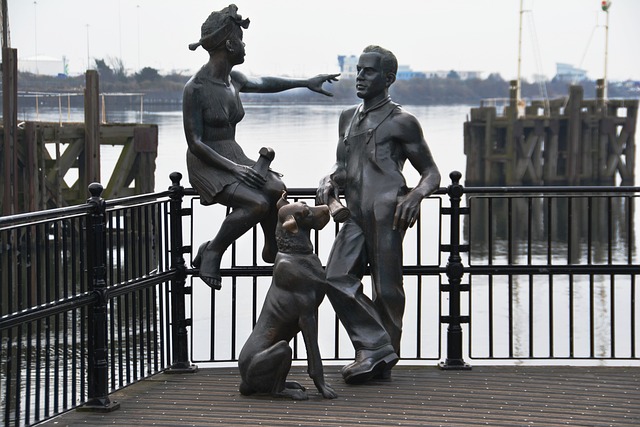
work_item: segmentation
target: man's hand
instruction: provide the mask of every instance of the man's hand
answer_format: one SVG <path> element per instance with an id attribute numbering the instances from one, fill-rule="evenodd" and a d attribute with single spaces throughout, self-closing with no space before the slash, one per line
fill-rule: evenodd
<path id="1" fill-rule="evenodd" d="M 423 198 L 418 194 L 410 191 L 408 194 L 398 197 L 394 216 L 393 229 L 404 231 L 413 226 L 417 220 L 420 212 L 420 205 Z"/>
<path id="2" fill-rule="evenodd" d="M 323 89 L 323 83 L 326 82 L 331 83 L 338 80 L 337 77 L 341 74 L 320 74 L 316 76 L 309 79 L 308 82 L 308 88 L 313 91 L 328 96 L 333 96 L 333 94 Z"/>

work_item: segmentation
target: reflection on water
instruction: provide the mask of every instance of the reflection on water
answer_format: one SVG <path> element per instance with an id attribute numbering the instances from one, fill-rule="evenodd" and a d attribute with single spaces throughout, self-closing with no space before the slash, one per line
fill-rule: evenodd
<path id="1" fill-rule="evenodd" d="M 580 265 L 585 266 L 638 265 L 634 224 L 635 196 L 623 195 L 590 196 L 586 195 L 537 196 L 499 197 L 468 197 L 470 215 L 465 218 L 464 226 L 471 248 L 468 264 L 479 266 L 489 264 L 495 266 L 498 273 L 501 265 L 525 265 L 540 266 L 537 272 L 530 274 L 495 275 L 488 276 L 474 275 L 472 287 L 472 308 L 473 328 L 485 333 L 473 334 L 474 357 L 542 358 L 549 357 L 597 358 L 631 357 L 636 350 L 631 347 L 635 338 L 629 325 L 634 323 L 636 285 L 634 274 L 611 274 L 585 270 L 581 273 L 550 273 L 545 266 Z M 487 330 L 494 342 L 486 341 Z"/>

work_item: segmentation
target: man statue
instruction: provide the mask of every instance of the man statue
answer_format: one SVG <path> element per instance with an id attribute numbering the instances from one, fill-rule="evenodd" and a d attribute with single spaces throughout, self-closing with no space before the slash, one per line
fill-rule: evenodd
<path id="1" fill-rule="evenodd" d="M 341 371 L 346 383 L 360 383 L 373 379 L 388 379 L 399 357 L 404 306 L 402 241 L 407 228 L 413 226 L 419 215 L 421 201 L 440 187 L 440 175 L 417 119 L 390 99 L 389 88 L 396 81 L 397 61 L 393 53 L 378 46 L 368 46 L 362 53 L 357 64 L 356 93 L 363 102 L 342 112 L 339 121 L 339 138 L 337 150 L 337 160 L 331 173 L 320 181 L 316 197 L 316 203 L 327 204 L 330 198 L 337 198 L 339 188 L 344 188 L 344 196 L 351 215 L 337 234 L 327 263 L 326 274 L 329 285 L 327 294 L 337 314 L 348 333 L 356 352 L 355 361 L 343 367 Z M 419 183 L 412 189 L 408 189 L 401 169 L 407 159 L 420 175 Z M 370 267 L 373 286 L 372 299 L 364 294 L 362 281 L 366 266 Z"/>

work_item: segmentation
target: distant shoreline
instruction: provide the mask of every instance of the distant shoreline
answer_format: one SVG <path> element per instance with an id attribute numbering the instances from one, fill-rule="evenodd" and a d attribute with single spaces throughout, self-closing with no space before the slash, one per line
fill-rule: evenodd
<path id="1" fill-rule="evenodd" d="M 483 79 L 430 78 L 424 79 L 397 80 L 391 88 L 391 95 L 395 102 L 406 105 L 452 105 L 461 104 L 476 105 L 487 99 L 507 99 L 509 95 L 509 83 L 496 74 Z M 140 81 L 130 77 L 116 78 L 100 78 L 100 92 L 106 95 L 110 106 L 139 108 L 142 93 L 144 105 L 181 107 L 182 101 L 182 90 L 189 76 L 172 75 L 170 76 L 158 76 L 152 81 L 144 80 Z M 64 78 L 33 75 L 29 73 L 18 73 L 19 108 L 35 104 L 35 92 L 40 93 L 37 105 L 57 107 L 60 102 L 71 107 L 83 106 L 83 96 L 66 96 L 66 94 L 82 95 L 86 78 L 82 76 Z M 334 97 L 325 97 L 304 89 L 299 89 L 273 94 L 242 94 L 243 101 L 247 103 L 266 103 L 344 104 L 349 105 L 360 102 L 355 95 L 353 79 L 342 79 L 336 83 L 324 85 L 332 93 Z M 609 98 L 640 99 L 640 82 L 610 82 L 608 88 Z M 563 81 L 548 81 L 544 83 L 550 99 L 568 97 L 570 83 Z M 541 99 L 539 83 L 522 83 L 522 96 L 526 99 Z M 584 89 L 585 98 L 595 98 L 595 81 L 584 81 L 579 83 Z M 54 94 L 59 94 L 66 99 L 62 101 Z"/>

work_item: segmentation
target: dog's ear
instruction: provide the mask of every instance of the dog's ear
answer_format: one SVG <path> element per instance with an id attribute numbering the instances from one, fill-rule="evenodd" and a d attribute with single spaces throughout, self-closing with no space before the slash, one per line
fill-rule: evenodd
<path id="1" fill-rule="evenodd" d="M 276 205 L 276 206 L 278 210 L 284 206 L 288 205 L 289 203 L 287 199 L 287 194 L 286 190 L 283 190 L 281 197 L 278 201 Z"/>
<path id="2" fill-rule="evenodd" d="M 297 234 L 299 230 L 297 222 L 295 216 L 290 214 L 285 217 L 285 218 L 282 224 L 282 227 L 289 232 L 293 234 Z"/>

